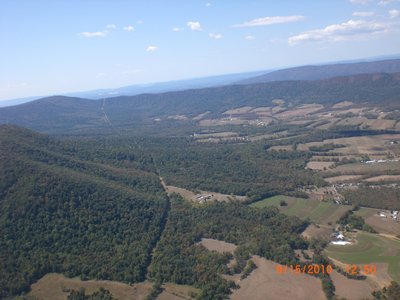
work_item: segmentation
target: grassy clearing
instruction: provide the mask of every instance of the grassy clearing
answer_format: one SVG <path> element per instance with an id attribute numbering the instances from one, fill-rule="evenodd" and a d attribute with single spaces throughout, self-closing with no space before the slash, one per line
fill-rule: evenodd
<path id="1" fill-rule="evenodd" d="M 393 279 L 399 281 L 400 279 L 400 240 L 396 240 L 373 234 L 362 232 L 358 232 L 357 237 L 357 243 L 355 244 L 343 246 L 329 245 L 326 250 L 327 255 L 344 263 L 353 264 L 387 263 L 388 265 L 388 273 Z"/>
<path id="2" fill-rule="evenodd" d="M 323 224 L 334 223 L 347 211 L 351 209 L 351 206 L 338 205 L 333 203 L 327 202 L 322 202 L 317 200 L 298 198 L 291 197 L 280 195 L 261 200 L 255 203 L 251 204 L 252 207 L 258 207 L 260 208 L 268 206 L 275 206 L 279 208 L 281 212 L 287 215 L 292 216 L 296 216 L 302 219 L 310 218 L 311 221 L 319 224 Z M 280 203 L 283 199 L 287 204 L 287 206 L 280 206 Z"/>

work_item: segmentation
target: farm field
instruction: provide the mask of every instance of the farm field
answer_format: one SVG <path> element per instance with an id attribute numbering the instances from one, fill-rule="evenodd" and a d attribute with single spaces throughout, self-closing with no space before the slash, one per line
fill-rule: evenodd
<path id="1" fill-rule="evenodd" d="M 387 234 L 396 235 L 400 235 L 400 222 L 397 222 L 390 217 L 386 218 L 381 217 L 377 214 L 383 210 L 371 208 L 366 208 L 362 207 L 354 213 L 357 215 L 363 217 L 366 223 L 371 226 L 380 233 Z M 386 212 L 388 216 L 390 212 Z"/>
<path id="2" fill-rule="evenodd" d="M 385 163 L 373 163 L 369 164 L 363 163 L 354 163 L 341 165 L 329 171 L 338 172 L 344 175 L 370 175 L 374 176 L 373 174 L 377 172 L 399 172 L 400 168 L 400 162 L 389 162 Z"/>
<path id="3" fill-rule="evenodd" d="M 292 300 L 301 299 L 326 299 L 321 287 L 321 281 L 315 277 L 303 274 L 296 274 L 288 272 L 283 274 L 277 274 L 275 268 L 278 264 L 260 257 L 258 256 L 253 256 L 252 259 L 257 267 L 248 277 L 241 281 L 239 283 L 240 288 L 234 291 L 230 298 L 233 300 L 250 299 L 255 300 L 274 299 L 279 300 L 294 299 Z"/>
<path id="4" fill-rule="evenodd" d="M 68 278 L 61 274 L 49 273 L 32 285 L 31 290 L 27 296 L 32 297 L 36 300 L 45 300 L 49 299 L 56 300 L 66 300 L 70 290 L 77 290 L 84 288 L 86 293 L 90 294 L 98 290 L 102 287 L 110 291 L 114 298 L 121 300 L 144 300 L 149 294 L 152 288 L 152 282 L 146 282 L 138 283 L 131 285 L 115 281 L 97 280 L 93 280 L 83 281 L 77 278 Z M 171 300 L 188 299 L 192 299 L 191 294 L 197 294 L 199 291 L 195 288 L 189 286 L 166 283 L 161 286 L 164 290 L 157 299 Z"/>
<path id="5" fill-rule="evenodd" d="M 333 203 L 327 202 L 322 202 L 317 200 L 298 198 L 291 197 L 279 195 L 262 200 L 251 204 L 252 207 L 257 207 L 274 206 L 278 207 L 281 212 L 287 215 L 296 216 L 302 219 L 310 218 L 311 221 L 316 223 L 325 225 L 329 223 L 334 223 L 347 211 L 351 209 L 351 206 L 339 205 Z M 280 201 L 285 200 L 288 205 L 286 206 L 280 206 Z"/>
<path id="6" fill-rule="evenodd" d="M 369 281 L 365 280 L 360 280 L 350 279 L 341 274 L 334 270 L 331 275 L 331 278 L 335 286 L 335 294 L 339 297 L 343 297 L 347 299 L 372 299 L 372 292 L 378 288 L 373 284 Z"/>
<path id="7" fill-rule="evenodd" d="M 50 273 L 46 275 L 31 286 L 31 292 L 27 295 L 33 297 L 39 300 L 44 300 L 48 299 L 57 300 L 65 300 L 69 294 L 68 290 L 78 290 L 83 287 L 87 293 L 92 293 L 98 290 L 102 287 L 110 291 L 114 297 L 122 300 L 135 299 L 142 300 L 140 299 L 145 299 L 150 292 L 152 284 L 150 283 L 142 283 L 131 286 L 123 283 L 111 281 L 105 281 L 93 280 L 83 281 L 77 278 L 68 278 L 61 274 Z"/>
<path id="8" fill-rule="evenodd" d="M 380 154 L 383 152 L 388 152 L 390 147 L 390 142 L 400 140 L 400 134 L 383 134 L 381 135 L 368 136 L 352 137 L 344 138 L 328 139 L 321 142 L 312 142 L 304 144 L 299 144 L 298 147 L 299 150 L 307 151 L 310 147 L 315 146 L 320 146 L 332 143 L 345 145 L 345 147 L 335 149 L 328 152 L 339 152 L 345 155 L 349 154 L 358 155 L 366 154 L 370 155 L 375 154 Z"/>
<path id="9" fill-rule="evenodd" d="M 334 245 L 331 244 L 326 248 L 325 253 L 329 256 L 343 263 L 360 265 L 365 264 L 371 264 L 386 263 L 388 266 L 388 275 L 394 280 L 400 281 L 400 239 L 392 239 L 379 235 L 362 232 L 358 232 L 356 238 L 357 242 L 354 244 L 342 246 Z"/>

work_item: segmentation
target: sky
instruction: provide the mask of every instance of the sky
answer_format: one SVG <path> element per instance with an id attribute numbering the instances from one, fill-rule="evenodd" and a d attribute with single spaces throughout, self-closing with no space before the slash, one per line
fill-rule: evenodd
<path id="1" fill-rule="evenodd" d="M 400 0 L 246 0 L 158 0 L 137 1 L 133 0 L 0 0 L 0 100 L 33 96 L 51 95 L 105 88 L 114 88 L 129 85 L 204 77 L 215 75 L 265 70 L 294 66 L 363 58 L 385 55 L 400 54 Z"/>

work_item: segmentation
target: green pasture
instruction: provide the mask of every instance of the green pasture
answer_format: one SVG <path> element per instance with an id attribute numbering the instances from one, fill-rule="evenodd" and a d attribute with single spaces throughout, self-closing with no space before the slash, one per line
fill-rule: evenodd
<path id="1" fill-rule="evenodd" d="M 353 264 L 388 263 L 388 271 L 393 280 L 400 281 L 400 240 L 390 239 L 379 235 L 362 232 L 357 232 L 357 241 L 355 244 L 342 246 L 330 244 L 325 251 L 327 255 L 344 263 Z"/>
<path id="2" fill-rule="evenodd" d="M 275 206 L 279 208 L 282 213 L 292 216 L 296 216 L 302 219 L 309 218 L 313 222 L 320 224 L 325 224 L 330 223 L 334 224 L 345 212 L 351 209 L 351 206 L 339 205 L 329 202 L 323 202 L 315 200 L 278 195 L 273 197 L 268 198 L 251 204 L 252 207 L 256 207 L 261 208 L 267 206 Z M 284 200 L 288 205 L 286 206 L 280 206 L 280 201 Z"/>

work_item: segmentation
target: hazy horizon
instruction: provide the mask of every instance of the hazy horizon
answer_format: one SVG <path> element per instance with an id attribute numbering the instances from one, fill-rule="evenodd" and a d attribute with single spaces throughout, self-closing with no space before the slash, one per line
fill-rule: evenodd
<path id="1" fill-rule="evenodd" d="M 131 85 L 147 84 L 274 69 L 311 64 L 376 57 L 399 53 L 400 36 L 399 32 L 400 2 L 395 0 L 341 0 L 334 3 L 327 1 L 306 1 L 301 3 L 290 1 L 275 3 L 256 1 L 250 4 L 243 1 L 233 3 L 226 1 L 171 1 L 167 3 L 154 1 L 144 3 L 123 1 L 111 2 L 95 0 L 59 2 L 44 0 L 32 2 L 4 0 L 0 11 L 1 33 L 3 41 L 0 51 L 0 59 L 3 67 L 0 72 L 0 100 L 113 88 Z"/>

